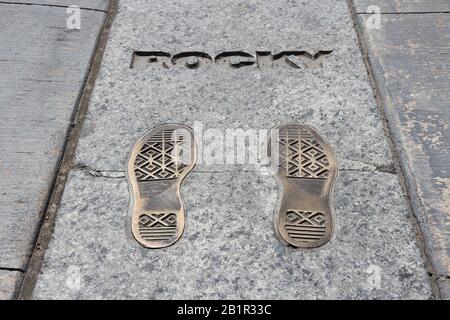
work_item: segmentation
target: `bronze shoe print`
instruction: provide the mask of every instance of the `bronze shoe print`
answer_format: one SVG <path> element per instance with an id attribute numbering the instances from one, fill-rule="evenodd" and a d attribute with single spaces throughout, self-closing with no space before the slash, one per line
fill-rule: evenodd
<path id="1" fill-rule="evenodd" d="M 180 189 L 184 179 L 195 166 L 197 150 L 192 130 L 187 126 L 175 124 L 167 124 L 156 127 L 148 132 L 135 144 L 130 153 L 127 164 L 127 177 L 130 193 L 130 204 L 132 231 L 134 238 L 143 246 L 147 248 L 162 248 L 172 245 L 182 236 L 185 225 L 185 209 L 180 193 Z"/>
<path id="2" fill-rule="evenodd" d="M 279 198 L 278 211 L 275 215 L 275 228 L 282 241 L 287 244 L 300 248 L 312 248 L 321 246 L 328 242 L 333 235 L 335 226 L 335 218 L 333 204 L 333 190 L 338 172 L 337 160 L 331 147 L 314 129 L 306 125 L 294 124 L 285 124 L 277 127 L 271 131 L 268 148 L 273 170 L 282 189 L 282 194 Z"/>

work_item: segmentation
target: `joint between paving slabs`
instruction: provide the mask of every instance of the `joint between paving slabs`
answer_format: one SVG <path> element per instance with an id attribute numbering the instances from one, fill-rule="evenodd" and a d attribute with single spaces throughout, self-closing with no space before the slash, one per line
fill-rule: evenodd
<path id="1" fill-rule="evenodd" d="M 32 3 L 14 2 L 12 2 L 0 1 L 0 4 L 11 5 L 15 5 L 34 6 L 48 7 L 61 8 L 67 8 L 70 6 L 64 5 L 50 4 Z M 101 12 L 105 13 L 108 11 L 100 9 L 83 7 L 79 7 L 80 10 L 93 11 Z"/>

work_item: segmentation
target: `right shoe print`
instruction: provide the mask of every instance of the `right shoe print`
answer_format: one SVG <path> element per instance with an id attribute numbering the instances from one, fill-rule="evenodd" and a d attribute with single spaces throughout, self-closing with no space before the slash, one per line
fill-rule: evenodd
<path id="1" fill-rule="evenodd" d="M 278 211 L 275 215 L 275 228 L 282 241 L 288 245 L 300 248 L 314 248 L 326 244 L 333 236 L 335 225 L 334 209 L 332 204 L 333 190 L 338 172 L 338 168 L 336 158 L 331 147 L 314 129 L 309 126 L 298 124 L 285 124 L 274 128 L 271 132 L 268 143 L 268 152 L 274 173 L 282 187 L 282 197 L 279 196 Z"/>

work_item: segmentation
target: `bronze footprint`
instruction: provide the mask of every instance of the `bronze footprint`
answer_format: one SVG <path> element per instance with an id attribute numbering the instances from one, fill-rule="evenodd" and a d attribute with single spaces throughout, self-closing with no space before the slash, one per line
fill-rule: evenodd
<path id="1" fill-rule="evenodd" d="M 187 126 L 176 124 L 167 124 L 156 127 L 145 134 L 134 146 L 130 152 L 127 164 L 127 179 L 129 184 L 132 233 L 135 239 L 143 246 L 147 248 L 161 248 L 169 246 L 178 241 L 183 233 L 185 225 L 185 208 L 180 193 L 180 189 L 183 181 L 196 164 L 196 156 L 197 150 L 192 130 Z"/>
<path id="2" fill-rule="evenodd" d="M 333 235 L 335 226 L 335 218 L 333 204 L 333 190 L 338 172 L 337 160 L 331 147 L 314 129 L 309 126 L 297 124 L 285 124 L 274 128 L 271 132 L 268 147 L 269 155 L 274 173 L 282 187 L 282 192 L 275 217 L 275 228 L 282 241 L 286 244 L 301 248 L 312 248 L 321 246 L 328 242 Z"/>

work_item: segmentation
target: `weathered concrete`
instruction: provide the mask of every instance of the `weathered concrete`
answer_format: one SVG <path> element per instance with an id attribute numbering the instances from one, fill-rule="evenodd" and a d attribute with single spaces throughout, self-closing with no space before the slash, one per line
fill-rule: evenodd
<path id="1" fill-rule="evenodd" d="M 68 6 L 75 5 L 85 9 L 92 9 L 97 10 L 106 11 L 108 4 L 108 0 L 1 0 L 0 3 L 8 3 L 28 5 L 35 5 L 40 6 L 38 5 L 51 6 Z"/>
<path id="2" fill-rule="evenodd" d="M 0 76 L 0 143 L 2 150 L 0 156 L 0 268 L 24 269 L 28 261 L 36 231 L 52 182 L 57 163 L 61 154 L 77 98 L 80 92 L 97 36 L 104 19 L 104 13 L 90 10 L 82 10 L 81 30 L 67 30 L 66 25 L 67 14 L 64 8 L 7 4 L 0 4 L 0 66 L 1 71 Z"/>
<path id="3" fill-rule="evenodd" d="M 448 276 L 450 272 L 450 173 L 449 167 L 450 147 L 450 111 L 448 107 L 450 102 L 448 90 L 450 83 L 450 14 L 410 14 L 406 15 L 383 15 L 381 29 L 366 30 L 364 22 L 366 15 L 359 15 L 360 24 L 365 30 L 365 41 L 368 47 L 369 58 L 379 89 L 393 138 L 399 152 L 409 190 L 413 203 L 413 207 L 423 233 L 428 254 L 437 277 Z"/>
<path id="4" fill-rule="evenodd" d="M 353 0 L 355 6 L 358 13 L 366 13 L 368 7 L 374 5 L 379 7 L 382 13 L 418 13 L 441 12 L 450 12 L 450 2 L 447 0 Z"/>
<path id="5" fill-rule="evenodd" d="M 253 298 L 426 298 L 432 297 L 429 281 L 396 175 L 385 171 L 392 171 L 392 160 L 364 65 L 347 3 L 334 1 L 308 1 L 286 2 L 197 1 L 153 2 L 129 0 L 122 1 L 113 26 L 80 139 L 73 170 L 64 193 L 54 232 L 34 294 L 35 298 Z M 326 247 L 308 252 L 284 247 L 274 235 L 272 221 L 277 191 L 276 180 L 257 171 L 251 166 L 215 164 L 197 166 L 183 190 L 187 213 L 187 232 L 176 245 L 161 251 L 141 248 L 131 237 L 128 213 L 128 194 L 123 172 L 127 153 L 137 138 L 157 123 L 180 122 L 192 126 L 200 120 L 204 129 L 268 128 L 283 122 L 302 122 L 315 126 L 335 148 L 342 171 L 336 189 L 338 228 L 336 238 Z M 322 50 L 333 50 L 319 69 L 280 67 L 262 70 L 252 66 L 236 69 L 214 64 L 200 69 L 150 67 L 146 69 L 130 69 L 133 50 L 159 50 L 174 53 L 191 50 L 203 51 L 213 55 L 223 51 L 240 50 L 252 53 L 258 50 L 306 50 L 313 53 Z"/>
<path id="6" fill-rule="evenodd" d="M 22 272 L 17 271 L 1 270 L 0 271 L 0 300 L 9 300 L 14 298 L 21 278 L 22 278 Z"/>

